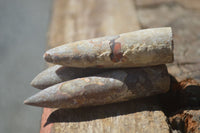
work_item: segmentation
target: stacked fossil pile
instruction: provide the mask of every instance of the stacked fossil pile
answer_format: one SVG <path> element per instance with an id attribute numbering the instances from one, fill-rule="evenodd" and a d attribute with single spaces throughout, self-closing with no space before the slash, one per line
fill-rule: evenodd
<path id="1" fill-rule="evenodd" d="M 60 108 L 76 108 L 84 106 L 100 105 L 118 102 L 126 101 L 131 99 L 145 97 L 161 93 L 165 93 L 169 90 L 170 82 L 170 78 L 165 64 L 173 62 L 173 44 L 171 28 L 168 27 L 164 28 L 158 28 L 141 30 L 139 31 L 126 33 L 118 35 L 79 41 L 70 43 L 48 50 L 44 55 L 44 59 L 48 62 L 55 64 L 54 66 L 49 68 L 42 72 L 32 81 L 31 85 L 35 87 L 43 90 L 24 101 L 25 104 L 43 107 Z"/>

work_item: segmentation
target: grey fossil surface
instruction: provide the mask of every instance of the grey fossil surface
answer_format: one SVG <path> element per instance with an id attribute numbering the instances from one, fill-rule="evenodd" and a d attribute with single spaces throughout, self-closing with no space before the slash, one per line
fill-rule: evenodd
<path id="1" fill-rule="evenodd" d="M 169 90 L 170 82 L 170 78 L 165 65 L 161 65 L 157 66 L 140 68 L 132 68 L 128 69 L 114 70 L 99 74 L 97 76 L 93 76 L 75 79 L 60 83 L 43 90 L 38 93 L 27 99 L 24 103 L 35 106 L 55 108 L 76 108 L 84 106 L 99 105 L 107 104 L 112 103 L 126 101 L 130 99 L 145 97 L 157 94 L 166 92 Z"/>
<path id="2" fill-rule="evenodd" d="M 83 68 L 90 67 L 111 68 L 126 67 L 138 67 L 158 65 L 162 64 L 171 63 L 173 60 L 173 44 L 172 31 L 170 27 L 166 27 L 162 28 L 156 28 L 141 30 L 133 32 L 125 33 L 114 36 L 109 36 L 92 39 L 79 41 L 70 43 L 56 47 L 47 51 L 44 55 L 44 59 L 48 62 L 62 65 L 72 67 L 79 67 Z"/>

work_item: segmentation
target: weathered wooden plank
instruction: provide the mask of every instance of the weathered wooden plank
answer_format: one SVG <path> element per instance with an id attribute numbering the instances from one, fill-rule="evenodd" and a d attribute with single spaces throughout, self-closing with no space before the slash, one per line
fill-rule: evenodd
<path id="1" fill-rule="evenodd" d="M 178 132 L 191 133 L 199 133 L 200 131 L 200 120 L 199 115 L 200 117 L 200 111 L 198 110 L 185 110 L 181 111 L 181 113 L 178 113 L 173 116 L 170 117 L 169 120 L 171 124 L 174 129 L 175 130 L 180 131 Z"/>
<path id="2" fill-rule="evenodd" d="M 199 107 L 200 99 L 200 84 L 195 81 L 196 80 L 191 79 L 187 79 L 180 82 L 179 81 L 178 87 L 172 87 L 175 89 L 179 89 L 171 91 L 172 94 L 169 102 L 169 100 L 163 104 L 165 106 L 172 109 L 173 110 L 176 108 L 176 111 L 174 111 L 169 112 L 169 122 L 173 130 L 174 131 L 188 133 L 199 133 L 200 131 L 200 111 Z M 170 104 L 170 101 L 173 101 L 173 104 Z M 162 97 L 165 99 L 166 96 Z M 174 92 L 172 91 L 176 91 L 176 93 Z"/>
<path id="3" fill-rule="evenodd" d="M 135 0 L 136 4 L 136 6 L 142 7 L 153 6 L 151 7 L 159 5 L 164 3 L 165 4 L 176 1 L 174 0 Z"/>
<path id="4" fill-rule="evenodd" d="M 51 28 L 49 34 L 49 46 L 54 47 L 62 44 L 80 40 L 109 35 L 114 35 L 139 29 L 139 26 L 134 9 L 134 4 L 131 0 L 123 1 L 121 0 L 113 1 L 100 0 L 102 1 L 92 0 L 83 1 L 71 0 L 59 0 L 59 2 L 55 1 L 54 7 L 54 11 L 52 19 Z"/>
<path id="5" fill-rule="evenodd" d="M 199 37 L 200 23 L 199 24 L 200 18 L 199 12 L 198 10 L 194 10 L 188 9 L 182 6 L 178 3 L 170 2 L 169 1 L 167 5 L 163 0 L 159 0 L 156 2 L 160 1 L 159 5 L 152 7 L 152 3 L 150 5 L 150 3 L 144 6 L 146 7 L 142 7 L 138 5 L 137 10 L 138 8 L 138 17 L 142 27 L 148 28 L 153 27 L 158 27 L 167 26 L 172 27 L 173 31 L 174 39 L 174 58 L 175 60 L 173 64 L 168 65 L 168 71 L 179 81 L 183 80 L 187 78 L 193 78 L 199 82 L 200 82 L 200 64 L 199 53 L 200 41 Z M 194 5 L 193 1 L 187 1 L 187 2 L 183 0 L 181 3 L 191 3 L 187 6 Z M 196 4 L 196 6 L 200 6 L 200 1 L 196 1 L 194 0 Z M 155 2 L 157 0 L 150 0 L 153 2 L 154 1 Z M 167 16 L 164 19 L 163 16 Z"/>
<path id="6" fill-rule="evenodd" d="M 100 133 L 104 132 L 107 133 L 117 133 L 121 132 L 130 133 L 136 132 L 143 133 L 155 133 L 153 132 L 169 133 L 169 128 L 166 119 L 167 119 L 164 114 L 157 105 L 156 99 L 151 97 L 151 98 L 142 99 L 126 102 L 100 106 L 75 109 L 59 109 L 51 113 L 46 122 L 47 128 L 50 124 L 51 132 L 56 133 L 69 132 L 78 133 L 76 132 L 91 133 L 95 132 Z"/>
<path id="7" fill-rule="evenodd" d="M 162 104 L 163 108 L 169 116 L 169 121 L 171 125 L 173 132 L 184 132 L 188 133 L 193 132 L 200 132 L 200 123 L 199 116 L 200 112 L 199 105 L 200 101 L 199 97 L 199 84 L 195 83 L 192 79 L 194 79 L 200 83 L 200 64 L 199 53 L 200 41 L 199 37 L 200 23 L 200 17 L 198 9 L 200 9 L 200 1 L 196 0 L 190 0 L 192 1 L 184 0 L 167 0 L 169 1 L 161 0 L 152 0 L 148 1 L 142 0 L 137 0 L 138 17 L 140 21 L 142 27 L 148 28 L 151 27 L 169 26 L 172 27 L 174 35 L 174 49 L 175 59 L 174 63 L 168 65 L 168 70 L 180 83 L 172 83 L 173 89 L 167 94 L 161 96 L 160 100 Z M 167 16 L 164 19 L 163 16 Z M 196 84 L 191 84 L 193 82 Z"/>
<path id="8" fill-rule="evenodd" d="M 75 132 L 73 133 L 81 132 L 85 133 L 92 132 L 115 132 L 113 133 L 122 132 L 142 132 L 155 133 L 153 132 L 169 133 L 169 127 L 166 121 L 166 118 L 164 114 L 160 109 L 158 105 L 156 97 L 150 97 L 152 98 L 142 99 L 120 103 L 101 106 L 76 109 L 69 110 L 65 109 L 55 109 L 51 110 L 45 108 L 42 116 L 41 127 L 41 133 L 50 132 L 56 133 L 67 132 Z M 75 0 L 60 0 L 55 2 L 54 11 L 49 37 L 49 46 L 52 47 L 58 46 L 58 44 L 61 44 L 79 40 L 92 38 L 107 35 L 111 35 L 137 30 L 140 28 L 137 19 L 134 7 L 133 1 L 129 0 L 87 0 L 83 1 Z"/>
<path id="9" fill-rule="evenodd" d="M 187 9 L 198 10 L 200 9 L 199 0 L 134 0 L 136 1 L 136 5 L 140 7 L 146 7 L 150 6 L 153 7 L 163 4 L 168 4 L 172 5 L 175 4 L 179 4 L 185 8 Z"/>

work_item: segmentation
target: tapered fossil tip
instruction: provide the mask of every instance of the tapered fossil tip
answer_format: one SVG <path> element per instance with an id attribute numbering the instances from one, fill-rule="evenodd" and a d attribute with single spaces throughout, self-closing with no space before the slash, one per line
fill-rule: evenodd
<path id="1" fill-rule="evenodd" d="M 29 102 L 26 100 L 22 103 L 27 104 Z"/>
<path id="2" fill-rule="evenodd" d="M 60 74 L 61 76 L 62 77 L 67 77 L 67 79 L 65 78 L 63 79 L 69 80 L 69 76 L 67 76 L 67 73 L 65 67 L 63 67 L 60 65 L 56 65 L 54 66 L 49 68 L 45 70 L 40 73 L 32 80 L 30 84 L 32 84 L 30 85 L 38 89 L 44 89 L 49 87 L 55 84 L 59 83 L 63 81 L 64 81 L 66 80 L 61 80 L 60 78 Z M 66 76 L 63 76 L 61 75 L 65 75 Z"/>
<path id="3" fill-rule="evenodd" d="M 55 92 L 56 94 L 58 87 L 59 83 L 58 85 L 55 85 L 45 89 L 39 92 L 28 98 L 24 101 L 24 104 L 35 106 L 44 107 L 51 107 L 51 103 L 54 102 L 55 98 L 56 100 L 55 94 L 56 96 Z"/>
<path id="4" fill-rule="evenodd" d="M 45 99 L 40 98 L 44 96 L 40 94 L 41 92 L 38 93 L 28 98 L 24 101 L 24 104 L 28 105 L 37 106 L 41 106 L 41 104 Z M 43 94 L 43 93 L 42 92 L 42 94 Z"/>
<path id="5" fill-rule="evenodd" d="M 53 60 L 51 54 L 50 55 L 47 51 L 43 56 L 44 59 L 48 62 L 53 62 Z"/>
<path id="6" fill-rule="evenodd" d="M 31 81 L 30 85 L 35 88 L 40 89 L 44 89 L 48 87 L 44 82 L 44 79 L 41 79 L 41 74 L 38 75 Z"/>
<path id="7" fill-rule="evenodd" d="M 35 102 L 32 97 L 27 98 L 24 102 L 24 104 L 29 105 L 33 105 Z"/>
<path id="8" fill-rule="evenodd" d="M 24 101 L 24 104 L 33 106 L 37 106 L 42 107 L 42 104 L 43 100 L 40 100 L 39 95 L 35 94 L 37 95 L 34 95 L 28 98 Z"/>
<path id="9" fill-rule="evenodd" d="M 30 85 L 36 88 L 38 88 L 37 80 L 37 76 L 31 81 Z"/>

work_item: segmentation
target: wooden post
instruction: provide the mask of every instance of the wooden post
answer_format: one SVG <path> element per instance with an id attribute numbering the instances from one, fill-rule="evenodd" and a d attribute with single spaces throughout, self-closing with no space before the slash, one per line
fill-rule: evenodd
<path id="1" fill-rule="evenodd" d="M 95 132 L 100 133 L 104 132 L 113 133 L 124 132 L 128 133 L 137 132 L 145 132 L 152 133 L 156 132 L 163 133 L 169 133 L 170 130 L 166 121 L 166 117 L 160 109 L 157 104 L 157 97 L 150 97 L 152 98 L 141 99 L 120 103 L 101 106 L 83 108 L 70 110 L 68 109 L 49 109 L 45 108 L 43 112 L 41 123 L 41 133 L 63 133 L 67 132 L 72 133 L 93 133 Z M 124 32 L 128 32 L 140 29 L 137 19 L 134 4 L 132 0 L 86 0 L 82 1 L 78 0 L 55 0 L 51 26 L 49 36 L 49 46 L 50 48 L 66 43 L 79 40 L 86 39 L 108 35 L 112 35 L 119 34 Z"/>

